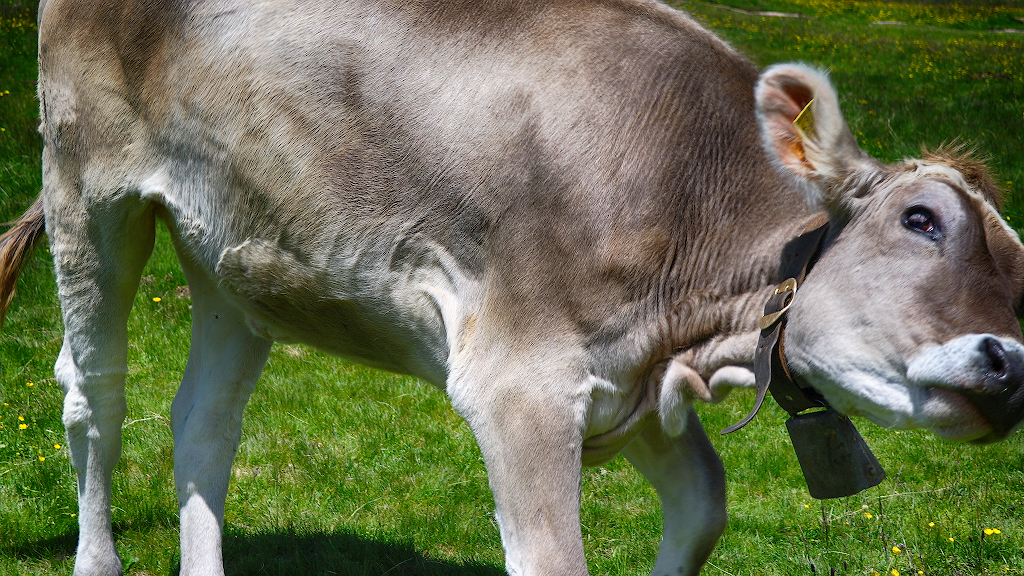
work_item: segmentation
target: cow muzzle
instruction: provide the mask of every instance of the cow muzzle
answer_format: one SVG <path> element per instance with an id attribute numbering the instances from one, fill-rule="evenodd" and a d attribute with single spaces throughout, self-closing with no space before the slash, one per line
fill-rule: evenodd
<path id="1" fill-rule="evenodd" d="M 1016 341 L 987 334 L 972 334 L 956 338 L 942 345 L 933 346 L 914 356 L 908 364 L 907 377 L 913 385 L 925 388 L 934 388 L 962 396 L 984 420 L 990 430 L 971 441 L 978 443 L 993 442 L 1005 438 L 1019 426 L 1024 414 L 1024 345 Z"/>

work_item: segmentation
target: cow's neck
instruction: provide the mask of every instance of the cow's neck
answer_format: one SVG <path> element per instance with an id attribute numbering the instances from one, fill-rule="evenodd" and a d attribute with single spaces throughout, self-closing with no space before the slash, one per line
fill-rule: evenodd
<path id="1" fill-rule="evenodd" d="M 759 330 L 758 323 L 765 304 L 777 285 L 783 281 L 783 251 L 786 244 L 798 236 L 819 217 L 819 213 L 808 213 L 800 217 L 780 222 L 773 234 L 761 235 L 758 241 L 738 237 L 744 232 L 738 231 L 735 245 L 748 245 L 749 249 L 729 254 L 728 268 L 735 271 L 731 276 L 739 280 L 732 283 L 706 286 L 691 286 L 676 298 L 667 314 L 667 333 L 662 354 L 666 357 L 685 358 L 694 370 L 706 379 L 721 367 L 728 365 L 752 365 Z"/>
<path id="2" fill-rule="evenodd" d="M 732 386 L 745 385 L 733 379 L 716 389 L 712 376 L 722 368 L 733 367 L 732 378 L 752 367 L 759 334 L 758 321 L 771 294 L 781 281 L 783 251 L 786 244 L 801 234 L 819 214 L 807 212 L 780 223 L 771 234 L 759 234 L 760 244 L 750 245 L 749 239 L 733 238 L 732 246 L 749 245 L 749 249 L 730 253 L 729 269 L 740 282 L 699 285 L 692 284 L 692 277 L 712 282 L 719 276 L 704 268 L 700 274 L 689 274 L 675 284 L 682 287 L 658 322 L 658 340 L 642 371 L 630 376 L 642 380 L 631 388 L 632 393 L 618 398 L 618 419 L 592 422 L 584 446 L 584 463 L 595 466 L 613 456 L 635 436 L 649 418 L 660 417 L 667 433 L 680 433 L 681 424 L 673 428 L 671 422 L 684 423 L 693 398 L 716 403 Z M 753 385 L 753 372 L 749 371 L 749 386 Z M 693 262 L 678 259 L 685 265 L 693 266 Z"/>

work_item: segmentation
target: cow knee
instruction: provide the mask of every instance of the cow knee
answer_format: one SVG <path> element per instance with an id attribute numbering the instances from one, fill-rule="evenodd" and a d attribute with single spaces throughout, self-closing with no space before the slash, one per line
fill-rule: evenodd
<path id="1" fill-rule="evenodd" d="M 672 574 L 698 574 L 702 565 L 710 556 L 727 525 L 725 475 L 721 460 L 711 451 L 694 458 L 698 472 L 691 475 L 690 481 L 679 486 L 675 494 L 663 494 L 664 534 L 657 567 L 662 567 L 663 558 Z"/>
<path id="2" fill-rule="evenodd" d="M 104 441 L 104 433 L 114 433 L 109 429 L 117 427 L 118 432 L 127 412 L 123 387 L 125 372 L 120 370 L 104 373 L 83 374 L 71 359 L 71 354 L 66 347 L 62 352 L 55 367 L 56 380 L 64 391 L 63 412 L 62 418 L 69 440 L 79 439 L 97 441 Z M 76 448 L 73 444 L 71 450 Z"/>
<path id="3" fill-rule="evenodd" d="M 653 575 L 697 575 L 724 531 L 727 522 L 724 466 L 709 441 L 695 414 L 691 412 L 687 418 L 686 429 L 678 436 L 669 436 L 656 424 L 643 430 L 624 450 L 625 455 L 656 489 L 662 504 L 664 531 Z"/>
<path id="4" fill-rule="evenodd" d="M 187 434 L 196 433 L 202 436 L 213 429 L 234 429 L 240 426 L 243 410 L 254 388 L 256 382 L 237 379 L 226 383 L 214 382 L 206 382 L 200 383 L 214 390 L 205 390 L 201 395 L 187 394 L 193 390 L 185 390 L 190 385 L 183 383 L 182 389 L 172 402 L 171 411 L 172 432 L 176 441 L 180 440 Z"/>
<path id="5" fill-rule="evenodd" d="M 707 471 L 702 481 L 704 488 L 700 493 L 704 498 L 704 502 L 701 512 L 702 524 L 699 530 L 700 536 L 694 544 L 694 557 L 700 559 L 701 564 L 709 558 L 714 548 L 726 529 L 728 520 L 726 504 L 725 476 L 721 461 L 715 456 L 717 466 L 714 471 Z"/>

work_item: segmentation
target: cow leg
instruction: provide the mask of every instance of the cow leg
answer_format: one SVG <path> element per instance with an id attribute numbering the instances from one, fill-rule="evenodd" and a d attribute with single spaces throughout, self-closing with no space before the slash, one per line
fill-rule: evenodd
<path id="1" fill-rule="evenodd" d="M 74 572 L 76 576 L 120 575 L 123 569 L 112 538 L 111 495 L 112 471 L 121 453 L 121 429 L 126 412 L 124 382 L 127 369 L 127 321 L 142 271 L 152 249 L 154 234 L 153 210 L 135 197 L 96 194 L 90 201 L 82 191 L 83 183 L 76 178 L 63 178 L 48 149 L 45 159 L 44 209 L 59 292 L 65 335 L 55 367 L 55 378 L 64 391 L 63 418 L 71 460 L 77 475 L 79 507 L 79 537 Z"/>
<path id="2" fill-rule="evenodd" d="M 222 542 L 223 516 L 232 464 L 240 441 L 243 410 L 267 359 L 272 342 L 254 335 L 249 329 L 244 315 L 224 297 L 215 282 L 183 261 L 193 301 L 193 322 L 191 347 L 185 373 L 171 408 L 171 422 L 174 439 L 174 473 L 180 509 L 181 576 L 223 575 Z"/>
<path id="3" fill-rule="evenodd" d="M 696 415 L 691 409 L 685 430 L 676 437 L 670 437 L 663 432 L 657 419 L 652 419 L 645 429 L 624 449 L 623 454 L 651 483 L 657 491 L 662 505 L 664 529 L 658 556 L 652 575 L 698 575 L 726 526 L 724 468 L 709 441 Z"/>
<path id="4" fill-rule="evenodd" d="M 482 452 L 496 506 L 496 514 L 506 558 L 507 573 L 516 576 L 554 575 L 563 576 L 583 575 L 587 573 L 580 524 L 580 502 L 583 400 L 580 407 L 546 393 L 557 385 L 537 383 L 519 386 L 513 383 L 491 382 L 486 390 L 476 389 L 469 394 L 450 393 L 453 403 L 472 428 Z"/>

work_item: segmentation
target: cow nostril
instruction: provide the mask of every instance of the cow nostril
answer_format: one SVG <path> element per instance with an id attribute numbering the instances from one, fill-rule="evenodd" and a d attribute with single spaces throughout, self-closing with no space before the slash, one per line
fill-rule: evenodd
<path id="1" fill-rule="evenodd" d="M 1007 364 L 1006 353 L 1003 347 L 997 339 L 993 338 L 986 338 L 983 343 L 983 351 L 986 355 L 989 361 L 989 367 L 987 371 L 988 376 L 998 379 L 1003 379 L 1007 373 Z"/>
<path id="2" fill-rule="evenodd" d="M 982 380 L 963 390 L 964 394 L 975 406 L 992 427 L 991 441 L 1004 438 L 1017 427 L 1024 417 L 1024 362 L 1020 348 L 1014 344 L 1007 349 L 998 338 L 985 335 L 977 344 L 975 360 L 971 364 L 980 374 Z"/>

